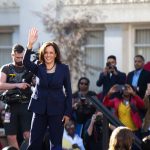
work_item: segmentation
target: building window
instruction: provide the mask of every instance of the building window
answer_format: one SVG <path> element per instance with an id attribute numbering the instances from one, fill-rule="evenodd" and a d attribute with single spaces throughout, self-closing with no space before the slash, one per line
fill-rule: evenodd
<path id="1" fill-rule="evenodd" d="M 96 80 L 97 82 L 101 69 L 102 71 L 104 60 L 104 32 L 103 30 L 100 30 L 96 31 L 88 31 L 87 42 L 86 47 L 85 45 L 86 58 L 85 62 L 87 66 L 87 68 L 85 72 L 86 76 L 90 79 L 90 89 L 94 91 L 99 92 L 100 90 L 101 89 L 96 86 Z"/>
<path id="2" fill-rule="evenodd" d="M 139 54 L 144 56 L 146 62 L 150 60 L 150 29 L 137 29 L 135 33 L 135 54 Z"/>
<path id="3" fill-rule="evenodd" d="M 5 64 L 8 63 L 12 62 L 11 61 L 11 58 L 10 53 L 11 55 L 12 40 L 12 32 L 4 32 L 0 31 L 0 67 Z"/>

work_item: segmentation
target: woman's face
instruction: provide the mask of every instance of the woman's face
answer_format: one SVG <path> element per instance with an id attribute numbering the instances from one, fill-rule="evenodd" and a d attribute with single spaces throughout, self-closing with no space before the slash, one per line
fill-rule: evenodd
<path id="1" fill-rule="evenodd" d="M 24 52 L 20 53 L 16 52 L 13 54 L 12 53 L 12 58 L 15 63 L 15 65 L 20 66 L 22 66 L 23 65 L 22 60 L 23 62 L 23 58 Z"/>
<path id="2" fill-rule="evenodd" d="M 50 64 L 54 62 L 55 62 L 56 54 L 54 48 L 51 46 L 47 46 L 49 47 L 46 47 L 44 54 L 44 60 L 46 64 Z"/>
<path id="3" fill-rule="evenodd" d="M 130 96 L 130 91 L 129 93 L 130 87 L 129 86 L 125 86 L 123 90 L 123 95 L 126 96 Z"/>
<path id="4" fill-rule="evenodd" d="M 68 134 L 68 135 L 73 136 L 75 133 L 75 124 L 71 122 L 68 122 L 65 128 Z"/>
<path id="5" fill-rule="evenodd" d="M 88 82 L 86 79 L 82 79 L 79 84 L 79 87 L 80 91 L 87 91 L 89 87 Z"/>

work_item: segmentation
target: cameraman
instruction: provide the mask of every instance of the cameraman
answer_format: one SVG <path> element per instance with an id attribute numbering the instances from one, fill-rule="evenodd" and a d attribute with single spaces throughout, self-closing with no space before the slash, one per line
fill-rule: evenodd
<path id="1" fill-rule="evenodd" d="M 99 150 L 97 149 L 101 150 L 102 149 L 103 135 L 103 115 L 100 111 L 96 111 L 95 114 L 93 114 L 92 118 L 86 122 L 84 129 L 84 142 L 86 150 Z"/>
<path id="2" fill-rule="evenodd" d="M 112 86 L 116 84 L 125 84 L 126 78 L 126 74 L 122 72 L 119 71 L 116 66 L 117 62 L 116 60 L 116 56 L 112 55 L 111 55 L 109 56 L 108 56 L 106 65 L 103 71 L 104 72 L 101 72 L 98 80 L 96 84 L 100 87 L 101 86 L 103 86 L 102 95 L 101 99 L 102 101 L 104 97 Z"/>
<path id="3" fill-rule="evenodd" d="M 13 62 L 9 64 L 2 66 L 0 74 L 0 90 L 8 90 L 8 91 L 5 96 L 7 100 L 6 102 L 8 106 L 5 114 L 4 125 L 6 135 L 8 140 L 8 144 L 15 147 L 15 148 L 19 149 L 19 144 L 17 140 L 17 135 L 19 134 L 20 136 L 20 132 L 24 134 L 22 135 L 25 140 L 28 140 L 29 136 L 30 125 L 32 114 L 26 110 L 30 99 L 31 93 L 30 84 L 30 78 L 31 74 L 26 70 L 22 63 L 24 53 L 24 49 L 22 45 L 17 44 L 13 46 L 11 55 L 12 57 Z M 7 96 L 8 93 L 11 93 L 11 95 Z"/>

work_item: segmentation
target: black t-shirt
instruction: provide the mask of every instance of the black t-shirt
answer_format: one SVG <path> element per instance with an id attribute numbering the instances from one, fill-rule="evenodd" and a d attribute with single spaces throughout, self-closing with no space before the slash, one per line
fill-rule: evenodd
<path id="1" fill-rule="evenodd" d="M 27 75 L 27 71 L 24 66 L 21 67 L 17 67 L 12 64 L 7 64 L 3 66 L 2 65 L 1 72 L 2 72 L 6 74 L 7 76 L 7 81 L 5 82 L 10 83 L 21 83 L 23 79 L 23 77 L 26 73 Z"/>
<path id="2" fill-rule="evenodd" d="M 6 82 L 9 83 L 20 83 L 25 82 L 30 84 L 31 83 L 33 74 L 31 72 L 27 71 L 25 67 L 24 66 L 20 67 L 17 67 L 12 64 L 7 64 L 3 66 L 2 65 L 1 72 L 2 72 L 6 74 L 7 76 Z M 23 97 L 25 101 L 29 101 L 31 96 L 32 92 L 30 87 L 29 87 L 25 89 L 24 90 L 16 88 L 17 89 L 8 90 L 8 94 L 10 98 L 11 95 L 13 97 L 9 99 L 12 100 L 9 102 L 13 102 L 12 99 L 15 99 L 15 94 L 16 96 L 18 92 L 18 94 L 23 96 L 21 98 L 23 101 Z M 8 101 L 5 103 L 9 103 Z M 14 102 L 16 102 L 15 100 Z"/>
<path id="3" fill-rule="evenodd" d="M 25 68 L 24 66 L 19 67 L 15 66 L 12 64 L 5 64 L 7 65 L 3 65 L 1 68 L 1 72 L 5 72 L 3 73 L 8 74 L 12 72 L 10 69 L 10 66 L 14 67 L 15 71 L 18 73 L 24 72 L 22 71 L 26 69 Z"/>

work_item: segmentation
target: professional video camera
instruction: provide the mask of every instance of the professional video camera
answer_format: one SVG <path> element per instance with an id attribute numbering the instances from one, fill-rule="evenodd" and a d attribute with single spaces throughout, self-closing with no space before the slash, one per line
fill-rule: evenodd
<path id="1" fill-rule="evenodd" d="M 24 103 L 30 100 L 29 99 L 29 98 L 27 94 L 23 93 L 20 89 L 17 88 L 12 90 L 7 90 L 2 93 L 0 97 L 0 100 L 4 102 L 5 103 L 9 104 L 10 106 L 10 104 L 19 103 Z"/>

